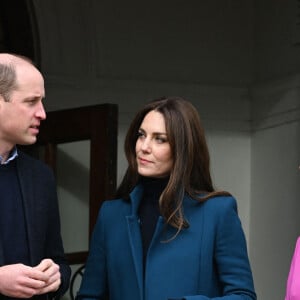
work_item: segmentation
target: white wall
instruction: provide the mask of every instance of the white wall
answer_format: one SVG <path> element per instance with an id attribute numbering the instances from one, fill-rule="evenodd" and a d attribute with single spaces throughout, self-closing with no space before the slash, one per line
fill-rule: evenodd
<path id="1" fill-rule="evenodd" d="M 253 99 L 253 127 L 254 131 L 252 137 L 251 178 L 250 251 L 257 294 L 259 299 L 270 300 L 279 300 L 284 299 L 287 276 L 296 239 L 300 234 L 300 220 L 299 216 L 300 206 L 300 172 L 298 168 L 300 164 L 300 102 L 299 98 L 300 86 L 299 76 L 273 82 L 254 88 Z"/>
<path id="2" fill-rule="evenodd" d="M 253 264 L 253 269 L 256 288 L 259 299 L 268 300 L 279 300 L 284 299 L 287 276 L 296 239 L 300 234 L 300 220 L 299 215 L 300 207 L 300 173 L 298 169 L 300 162 L 300 100 L 299 89 L 300 51 L 299 10 L 298 1 L 258 0 L 255 4 L 254 57 L 254 79 L 256 83 L 253 87 L 252 111 L 253 133 L 251 141 L 252 145 L 251 170 L 250 242 L 250 253 Z"/>

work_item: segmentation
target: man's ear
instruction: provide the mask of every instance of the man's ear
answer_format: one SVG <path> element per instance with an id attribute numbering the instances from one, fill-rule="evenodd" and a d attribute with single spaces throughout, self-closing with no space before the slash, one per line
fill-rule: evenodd
<path id="1" fill-rule="evenodd" d="M 0 94 L 0 108 L 1 110 L 3 103 L 4 105 L 5 100 L 3 96 Z"/>

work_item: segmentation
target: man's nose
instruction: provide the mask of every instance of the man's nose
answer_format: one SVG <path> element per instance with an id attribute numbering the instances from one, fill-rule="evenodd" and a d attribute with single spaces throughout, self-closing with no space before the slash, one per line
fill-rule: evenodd
<path id="1" fill-rule="evenodd" d="M 43 120 L 46 119 L 46 112 L 44 108 L 44 106 L 41 102 L 37 110 L 36 115 L 39 119 Z"/>

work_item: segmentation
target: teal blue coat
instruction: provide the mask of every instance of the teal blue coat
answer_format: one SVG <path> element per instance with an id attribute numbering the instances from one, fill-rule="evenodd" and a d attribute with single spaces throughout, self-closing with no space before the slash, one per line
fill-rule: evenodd
<path id="1" fill-rule="evenodd" d="M 130 195 L 130 200 L 119 199 L 104 202 L 100 210 L 98 220 L 94 230 L 91 242 L 89 255 L 80 289 L 76 299 L 105 299 L 107 294 L 110 300 L 160 300 L 175 299 L 198 300 L 218 299 L 229 300 L 251 300 L 256 299 L 251 271 L 248 258 L 246 243 L 240 220 L 237 214 L 237 208 L 235 198 L 228 196 L 211 198 L 204 203 L 200 203 L 186 196 L 184 200 L 184 214 L 190 225 L 188 229 L 182 230 L 176 238 L 166 243 L 176 232 L 171 226 L 166 227 L 163 218 L 159 218 L 151 244 L 148 251 L 145 274 L 143 270 L 142 245 L 140 233 L 139 219 L 137 213 L 143 191 L 142 186 L 137 186 Z"/>

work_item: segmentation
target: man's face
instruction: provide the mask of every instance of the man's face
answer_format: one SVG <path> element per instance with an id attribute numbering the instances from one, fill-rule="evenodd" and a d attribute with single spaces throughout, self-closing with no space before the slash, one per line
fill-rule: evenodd
<path id="1" fill-rule="evenodd" d="M 42 75 L 32 66 L 26 63 L 18 65 L 16 69 L 17 75 L 17 89 L 11 93 L 9 102 L 5 102 L 3 98 L 0 95 L 0 144 L 3 152 L 6 149 L 11 149 L 16 144 L 26 145 L 35 143 L 36 141 L 39 130 L 40 122 L 46 118 L 46 114 L 42 102 L 43 98 L 45 97 L 44 82 Z"/>

